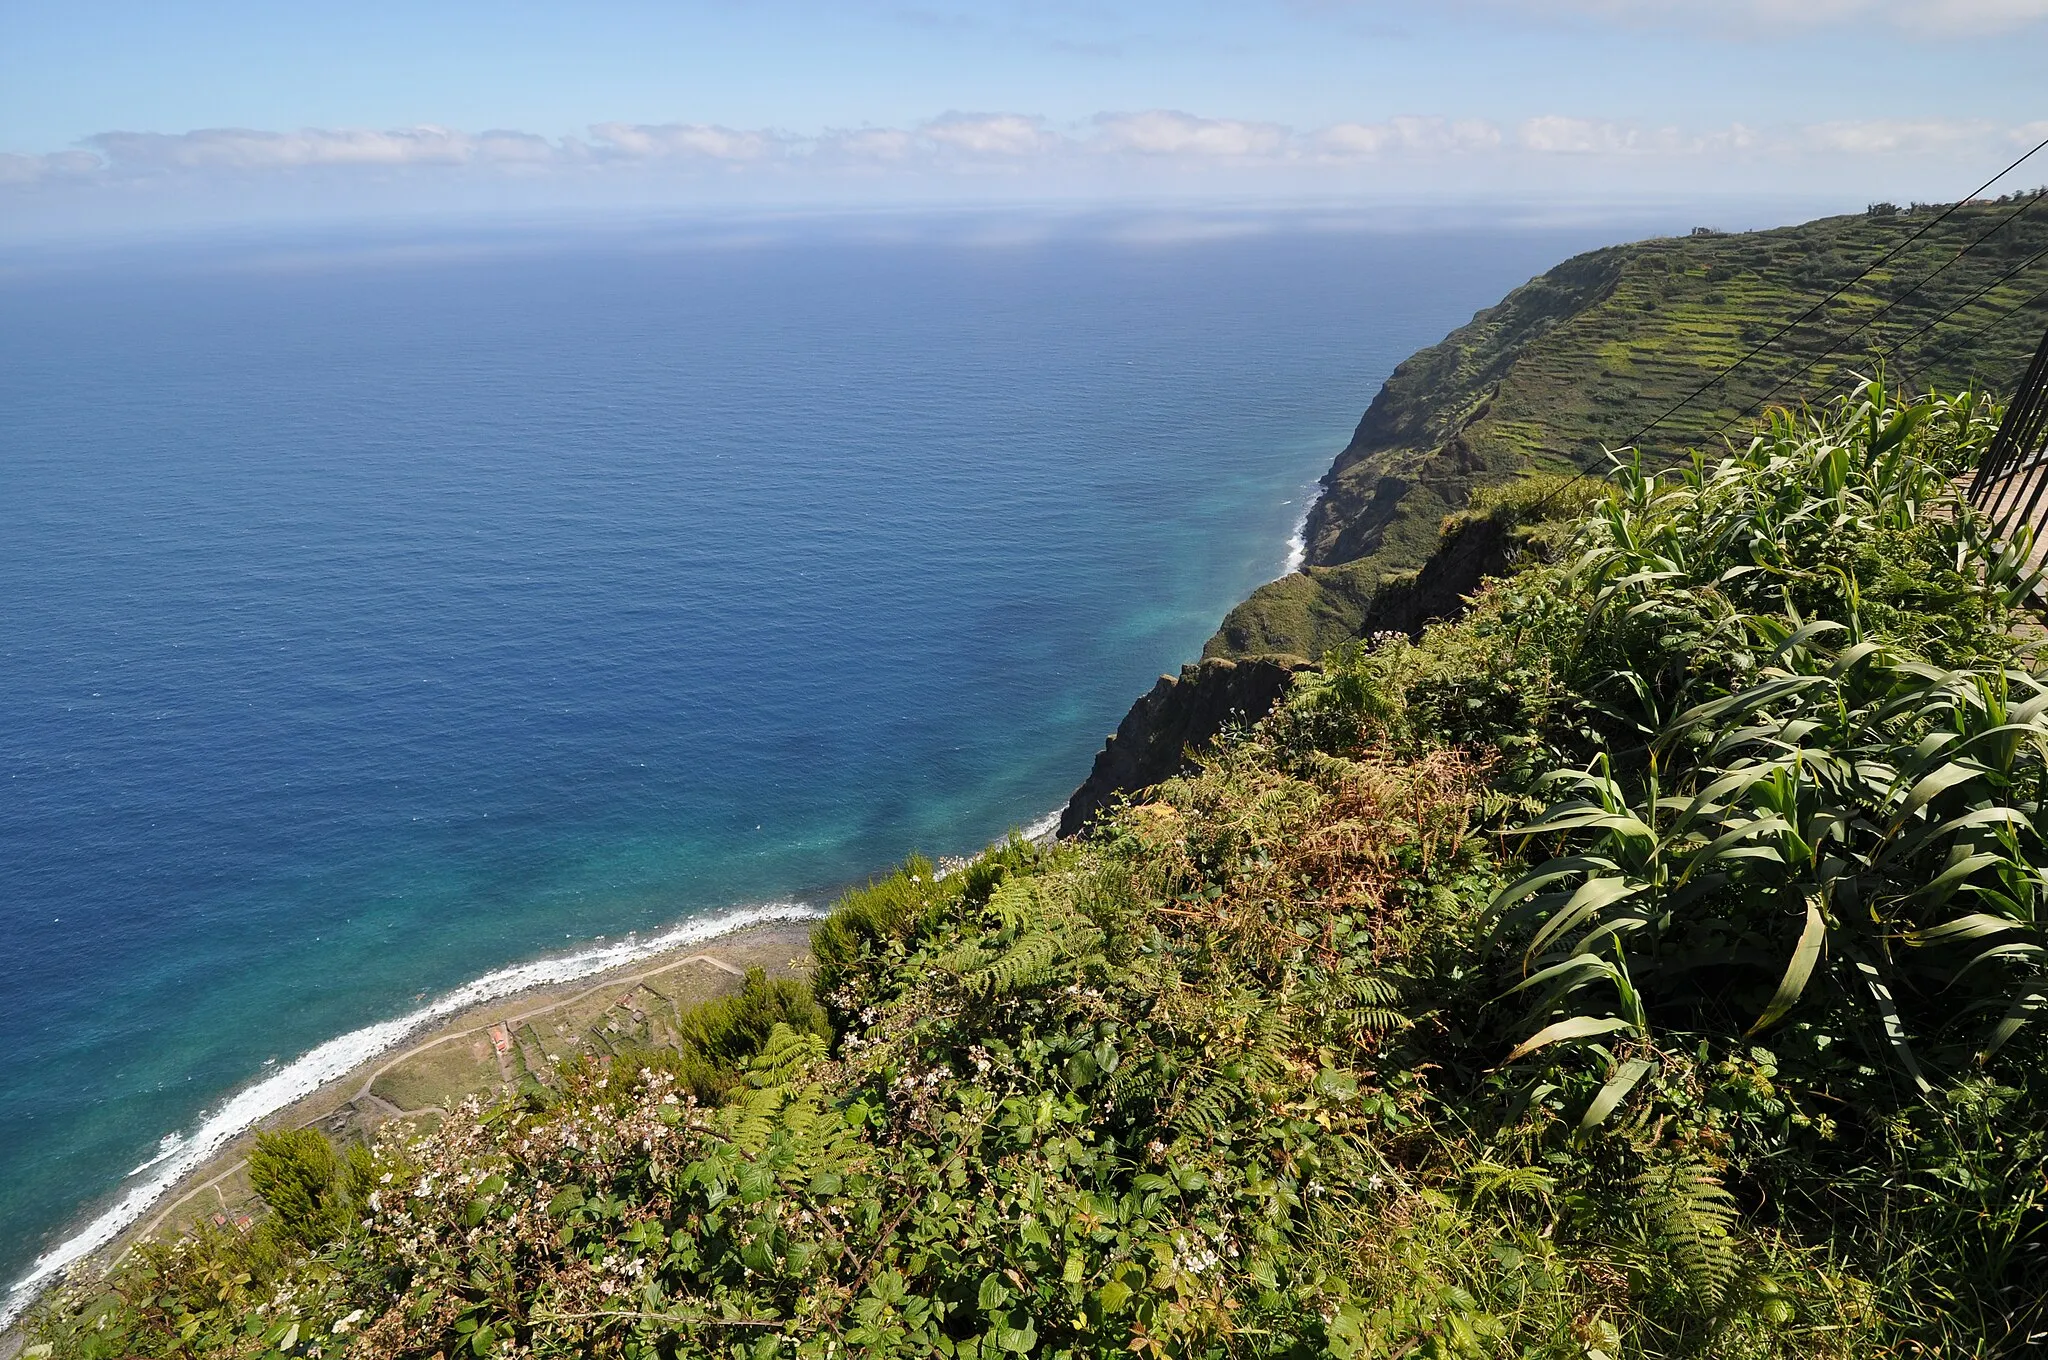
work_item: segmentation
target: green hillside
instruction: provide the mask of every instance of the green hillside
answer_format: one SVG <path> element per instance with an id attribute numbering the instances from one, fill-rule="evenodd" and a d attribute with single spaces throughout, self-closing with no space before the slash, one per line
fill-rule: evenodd
<path id="1" fill-rule="evenodd" d="M 1311 657 L 1356 634 L 1384 575 L 1415 570 L 1435 549 L 1443 516 L 1466 507 L 1474 491 L 1535 471 L 1604 468 L 1604 449 L 1625 445 L 1638 430 L 1932 221 L 1940 207 L 1832 218 L 1770 231 L 1652 240 L 1594 251 L 1559 265 L 1396 368 L 1335 463 L 1309 526 L 1308 570 L 1264 587 L 1230 614 L 1204 653 L 1216 657 L 1286 652 Z M 1852 372 L 1879 372 L 1914 390 L 2011 387 L 2048 320 L 2048 259 L 1998 280 L 2048 248 L 2048 201 L 1966 204 L 1722 383 L 1667 418 L 1640 445 L 1653 464 L 1698 447 L 1718 447 L 1758 403 L 1790 404 L 1840 390 Z M 1873 323 L 1831 357 L 1823 354 L 1868 322 Z"/>
<path id="2" fill-rule="evenodd" d="M 2042 1084 L 2048 952 L 2039 924 L 2048 859 L 2048 691 L 2011 635 L 2031 582 L 1951 487 L 1987 444 L 1997 412 L 1976 398 L 1902 404 L 1872 385 L 1812 425 L 1786 418 L 1707 475 L 1621 476 L 1567 525 L 1561 551 L 1486 589 L 1463 621 L 1330 654 L 1256 730 L 1227 734 L 1201 770 L 1111 812 L 1088 841 L 999 847 L 948 875 L 919 859 L 843 899 L 814 935 L 810 987 L 750 988 L 679 1031 L 681 1049 L 565 1063 L 547 1085 L 339 1155 L 312 1133 L 267 1139 L 250 1172 L 271 1210 L 247 1232 L 207 1228 L 70 1284 L 39 1309 L 31 1360 L 144 1356 L 593 1357 L 1431 1357 L 1435 1360 L 1778 1360 L 2029 1356 L 2048 1321 L 2048 1092 Z"/>

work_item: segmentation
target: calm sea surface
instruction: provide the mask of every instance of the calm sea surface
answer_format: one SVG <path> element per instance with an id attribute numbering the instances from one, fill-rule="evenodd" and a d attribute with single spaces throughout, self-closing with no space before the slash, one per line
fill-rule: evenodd
<path id="1" fill-rule="evenodd" d="M 746 240 L 677 236 L 418 247 L 334 260 L 315 253 L 150 253 L 0 279 L 0 1273 L 10 1280 L 164 1165 L 131 1175 L 244 1088 L 320 1044 L 510 962 L 751 904 L 809 902 L 911 850 L 963 852 L 1056 808 L 1139 689 L 1195 652 L 1231 603 L 1282 570 L 1304 498 L 1395 361 L 1607 230 L 1343 232 L 1282 223 L 1222 240 L 1079 232 L 1022 242 L 811 229 Z"/>

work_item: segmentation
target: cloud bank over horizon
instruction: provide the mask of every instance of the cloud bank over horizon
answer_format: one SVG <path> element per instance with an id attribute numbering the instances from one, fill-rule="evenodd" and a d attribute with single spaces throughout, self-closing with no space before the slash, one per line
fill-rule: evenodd
<path id="1" fill-rule="evenodd" d="M 1838 120 L 1766 127 L 1734 123 L 1706 128 L 1548 114 L 1513 121 L 1416 115 L 1298 129 L 1276 122 L 1200 116 L 1171 108 L 1101 113 L 1076 125 L 1016 112 L 948 112 L 912 126 L 834 129 L 813 133 L 701 123 L 594 122 L 582 136 L 549 137 L 506 128 L 473 132 L 427 124 L 401 128 L 201 129 L 180 133 L 110 131 L 85 138 L 78 147 L 47 154 L 0 153 L 0 191 L 15 199 L 51 189 L 249 187 L 313 176 L 383 180 L 458 175 L 576 182 L 628 175 L 665 177 L 679 187 L 706 179 L 816 185 L 890 177 L 970 184 L 1008 176 L 1048 188 L 1111 170 L 1149 169 L 1191 191 L 1239 191 L 1283 178 L 1290 187 L 1357 186 L 1359 171 L 1396 170 L 1388 182 L 1416 186 L 1436 176 L 1469 192 L 1516 181 L 1518 172 L 1575 161 L 1604 163 L 1611 190 L 1625 193 L 1645 169 L 1718 172 L 1715 187 L 1783 189 L 1785 175 L 1805 175 L 1817 161 L 1853 176 L 1937 169 L 1951 183 L 2048 138 L 2048 120 L 2007 126 L 1984 118 Z"/>
<path id="2" fill-rule="evenodd" d="M 2048 0 L 1479 0 L 1487 8 L 1545 18 L 1571 18 L 1679 28 L 1728 36 L 1753 36 L 1837 27 L 1854 23 L 1881 23 L 1914 35 L 1963 39 L 2005 33 L 2048 19 Z"/>
<path id="3" fill-rule="evenodd" d="M 1321 201 L 1801 197 L 1818 208 L 1957 196 L 2048 133 L 2034 57 L 2048 31 L 2048 0 L 1447 0 L 1429 7 L 1384 0 L 1104 0 L 1086 5 L 1040 0 L 621 0 L 598 9 L 534 0 L 513 24 L 488 0 L 251 14 L 250 0 L 194 0 L 175 15 L 141 0 L 100 0 L 94 16 L 55 7 L 12 15 L 0 59 L 0 241 L 180 229 L 196 224 L 513 211 L 1194 200 Z"/>

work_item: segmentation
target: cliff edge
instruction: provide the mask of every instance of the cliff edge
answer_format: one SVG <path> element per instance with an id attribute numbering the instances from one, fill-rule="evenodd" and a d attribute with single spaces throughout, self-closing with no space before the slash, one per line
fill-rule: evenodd
<path id="1" fill-rule="evenodd" d="M 1135 703 L 1063 813 L 1059 835 L 1074 835 L 1113 798 L 1178 774 L 1223 724 L 1261 718 L 1300 669 L 1339 645 L 1381 631 L 1415 632 L 1457 614 L 1481 581 L 1544 549 L 1543 522 L 1579 508 L 1555 490 L 1604 467 L 1609 450 L 1632 445 L 1653 465 L 1716 446 L 1754 410 L 1842 389 L 1850 373 L 1883 370 L 1912 390 L 2008 389 L 2025 366 L 2038 325 L 1967 326 L 1964 322 L 2042 307 L 2023 278 L 2005 279 L 2013 262 L 2048 248 L 2048 221 L 2011 216 L 2005 203 L 1968 203 L 1937 223 L 1934 209 L 1888 209 L 1738 235 L 1708 230 L 1597 249 L 1566 260 L 1396 367 L 1327 472 L 1306 525 L 1305 567 L 1262 587 L 1228 613 L 1197 664 L 1163 680 Z M 1853 282 L 1856 286 L 1786 331 L 1820 299 Z M 1857 275 L 1895 249 L 1883 268 Z"/>
<path id="2" fill-rule="evenodd" d="M 1608 450 L 1633 445 L 1653 465 L 1718 446 L 1756 409 L 1840 391 L 1853 373 L 1883 371 L 1913 390 L 2008 389 L 2024 367 L 2038 326 L 1978 324 L 2039 302 L 2023 277 L 2004 279 L 2014 263 L 2048 247 L 2048 219 L 2013 218 L 2001 203 L 1966 204 L 1937 225 L 1932 210 L 1870 212 L 1738 235 L 1707 231 L 1598 249 L 1566 260 L 1398 366 L 1375 396 L 1349 443 L 1335 458 L 1307 524 L 1305 569 L 1262 588 L 1231 612 L 1203 652 L 1215 658 L 1281 651 L 1315 659 L 1333 646 L 1389 624 L 1376 621 L 1380 591 L 1453 546 L 1443 536 L 1444 521 L 1481 496 L 1532 476 L 1603 470 Z M 1854 287 L 1788 332 L 1782 329 L 1828 294 L 1855 281 Z M 1858 273 L 1893 249 L 1899 253 L 1858 282 Z"/>
<path id="3" fill-rule="evenodd" d="M 1266 715 L 1291 686 L 1297 673 L 1311 666 L 1304 658 L 1269 656 L 1242 660 L 1208 659 L 1184 667 L 1179 677 L 1163 676 L 1133 706 L 1096 758 L 1091 772 L 1067 803 L 1056 831 L 1061 839 L 1080 833 L 1123 795 L 1173 778 L 1195 766 L 1191 753 L 1206 745 L 1229 725 L 1247 725 Z"/>

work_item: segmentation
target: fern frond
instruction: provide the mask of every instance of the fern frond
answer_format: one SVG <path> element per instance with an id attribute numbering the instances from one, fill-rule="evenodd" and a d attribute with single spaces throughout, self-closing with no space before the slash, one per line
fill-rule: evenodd
<path id="1" fill-rule="evenodd" d="M 728 1105 L 720 1111 L 720 1121 L 728 1141 L 738 1150 L 749 1157 L 756 1156 L 766 1148 L 777 1127 L 777 1119 L 784 1101 L 784 1092 L 774 1089 L 749 1090 L 739 1101 Z"/>
<path id="2" fill-rule="evenodd" d="M 1526 1196 L 1539 1202 L 1547 1202 L 1556 1190 L 1555 1178 L 1532 1166 L 1510 1166 L 1483 1159 L 1466 1168 L 1464 1174 L 1471 1187 L 1475 1203 L 1495 1195 Z"/>
<path id="3" fill-rule="evenodd" d="M 1241 1091 L 1238 1082 L 1219 1076 L 1202 1085 L 1185 1104 L 1171 1123 L 1178 1132 L 1211 1136 L 1225 1129 L 1230 1122 L 1230 1115 Z"/>
<path id="4" fill-rule="evenodd" d="M 823 1037 L 807 1030 L 799 1030 L 779 1020 L 773 1028 L 761 1053 L 750 1061 L 749 1084 L 764 1090 L 786 1091 L 811 1067 L 825 1058 L 827 1049 Z"/>
<path id="5" fill-rule="evenodd" d="M 1062 940 L 1051 932 L 1038 927 L 1023 935 L 1011 948 L 973 975 L 973 980 L 985 986 L 991 995 L 1009 995 L 1032 988 L 1052 979 L 1065 954 Z"/>
<path id="6" fill-rule="evenodd" d="M 1635 1179 L 1636 1204 L 1656 1238 L 1673 1257 L 1699 1301 L 1710 1310 L 1720 1308 L 1738 1271 L 1739 1261 L 1734 1235 L 1738 1214 L 1733 1197 L 1721 1184 L 1711 1168 L 1694 1161 L 1677 1161 L 1647 1172 Z"/>

